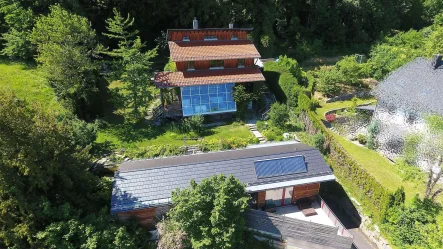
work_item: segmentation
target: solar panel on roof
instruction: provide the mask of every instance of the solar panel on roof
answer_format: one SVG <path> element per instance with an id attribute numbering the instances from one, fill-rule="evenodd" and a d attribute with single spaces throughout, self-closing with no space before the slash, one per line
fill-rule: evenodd
<path id="1" fill-rule="evenodd" d="M 256 161 L 254 163 L 254 165 L 257 178 L 262 178 L 292 174 L 302 173 L 307 172 L 306 164 L 303 156 L 294 156 L 290 157 L 281 158 Z"/>

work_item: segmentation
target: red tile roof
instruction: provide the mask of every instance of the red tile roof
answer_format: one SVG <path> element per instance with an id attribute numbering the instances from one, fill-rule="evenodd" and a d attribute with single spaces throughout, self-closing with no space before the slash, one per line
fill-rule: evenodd
<path id="1" fill-rule="evenodd" d="M 264 77 L 258 68 L 236 68 L 234 69 L 212 70 L 201 70 L 181 72 L 160 72 L 155 74 L 154 79 L 155 85 L 162 88 L 173 87 L 177 87 L 197 85 L 217 84 L 228 83 L 239 83 L 246 82 L 265 81 Z"/>
<path id="2" fill-rule="evenodd" d="M 234 59 L 255 58 L 259 58 L 261 57 L 251 40 L 221 40 L 219 41 L 182 41 L 174 42 L 172 41 L 168 42 L 172 61 L 176 62 L 181 61 L 215 60 Z"/>

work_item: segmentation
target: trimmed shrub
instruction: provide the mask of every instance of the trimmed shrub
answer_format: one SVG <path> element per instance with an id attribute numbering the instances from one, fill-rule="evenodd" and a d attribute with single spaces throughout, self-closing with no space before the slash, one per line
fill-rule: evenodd
<path id="1" fill-rule="evenodd" d="M 295 107 L 297 106 L 298 98 L 299 93 L 304 90 L 303 86 L 308 86 L 309 81 L 307 76 L 298 65 L 297 61 L 293 59 L 289 58 L 285 56 L 280 56 L 278 62 L 269 61 L 264 64 L 264 75 L 266 79 L 268 87 L 274 94 L 278 100 L 282 103 L 286 103 L 288 106 Z"/>
<path id="2" fill-rule="evenodd" d="M 310 98 L 305 94 L 303 93 L 299 95 L 298 100 L 298 107 L 300 110 L 307 111 L 311 110 L 313 105 Z"/>
<path id="3" fill-rule="evenodd" d="M 304 123 L 305 129 L 309 134 L 314 135 L 321 132 L 325 135 L 325 150 L 329 150 L 328 163 L 332 168 L 335 175 L 343 186 L 350 191 L 351 194 L 359 199 L 367 212 L 368 212 L 374 216 L 375 220 L 381 222 L 385 220 L 387 212 L 388 211 L 392 194 L 361 166 L 353 159 L 335 139 L 314 112 L 300 113 L 300 120 Z"/>

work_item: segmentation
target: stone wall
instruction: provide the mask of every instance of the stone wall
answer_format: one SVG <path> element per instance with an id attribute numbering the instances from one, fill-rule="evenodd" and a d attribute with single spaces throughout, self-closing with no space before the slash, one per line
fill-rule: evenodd
<path id="1" fill-rule="evenodd" d="M 343 101 L 352 99 L 354 97 L 363 98 L 367 98 L 372 97 L 372 95 L 370 91 L 363 91 L 359 92 L 356 92 L 354 93 L 337 96 L 327 100 L 326 103 L 330 103 L 339 101 Z"/>

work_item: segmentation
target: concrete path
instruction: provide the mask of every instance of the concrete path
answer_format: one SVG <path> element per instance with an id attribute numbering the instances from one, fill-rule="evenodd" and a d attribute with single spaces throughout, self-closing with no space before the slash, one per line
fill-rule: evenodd
<path id="1" fill-rule="evenodd" d="M 353 244 L 354 242 L 353 248 L 360 249 L 377 249 L 377 246 L 368 239 L 359 228 L 353 228 L 348 230 L 353 236 Z"/>
<path id="2" fill-rule="evenodd" d="M 256 124 L 257 120 L 248 120 L 246 123 L 246 125 L 254 136 L 257 137 L 260 142 L 261 143 L 265 143 L 266 141 L 265 137 L 257 130 Z"/>

